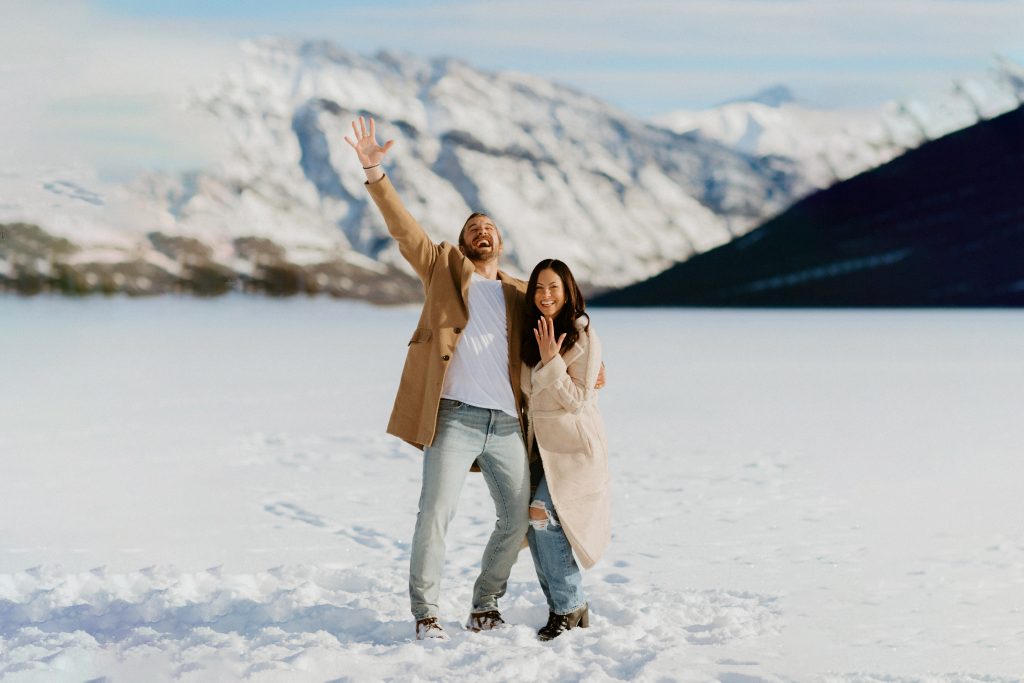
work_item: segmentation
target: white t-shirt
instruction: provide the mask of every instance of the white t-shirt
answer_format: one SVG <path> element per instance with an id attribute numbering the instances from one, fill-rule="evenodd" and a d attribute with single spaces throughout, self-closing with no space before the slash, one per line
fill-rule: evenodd
<path id="1" fill-rule="evenodd" d="M 498 280 L 490 280 L 474 272 L 471 278 L 468 303 L 469 317 L 447 371 L 441 396 L 481 408 L 500 410 L 514 417 L 518 417 L 509 375 L 507 319 L 502 283 Z"/>

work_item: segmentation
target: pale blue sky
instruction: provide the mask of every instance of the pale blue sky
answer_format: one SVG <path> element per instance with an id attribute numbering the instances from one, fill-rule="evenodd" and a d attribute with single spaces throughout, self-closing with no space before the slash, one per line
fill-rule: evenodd
<path id="1" fill-rule="evenodd" d="M 569 84 L 643 118 L 675 109 L 704 107 L 783 83 L 809 104 L 832 107 L 875 106 L 887 100 L 926 95 L 948 87 L 954 79 L 980 75 L 992 66 L 996 52 L 1024 64 L 1024 0 L 632 0 L 520 0 L 419 2 L 396 0 L 361 2 L 238 0 L 74 0 L 60 1 L 5 0 L 5 21 L 0 28 L 0 88 L 19 95 L 0 104 L 0 132 L 21 141 L 20 159 L 35 156 L 54 163 L 74 157 L 99 165 L 106 175 L 126 174 L 132 166 L 186 167 L 201 162 L 206 141 L 191 134 L 171 106 L 189 86 L 213 79 L 237 57 L 240 40 L 264 35 L 330 39 L 348 49 L 369 54 L 380 49 L 402 50 L 421 56 L 452 55 L 484 69 L 523 71 Z"/>

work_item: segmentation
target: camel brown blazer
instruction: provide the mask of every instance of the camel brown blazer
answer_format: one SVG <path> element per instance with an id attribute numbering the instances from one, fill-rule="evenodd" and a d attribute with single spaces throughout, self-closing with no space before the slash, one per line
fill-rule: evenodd
<path id="1" fill-rule="evenodd" d="M 423 281 L 425 299 L 417 326 L 409 341 L 407 355 L 387 432 L 422 449 L 432 443 L 435 435 L 439 403 L 446 373 L 468 319 L 468 289 L 474 266 L 455 245 L 446 242 L 434 243 L 405 208 L 389 179 L 385 176 L 378 181 L 364 184 L 382 214 L 389 232 L 397 242 L 401 253 Z M 515 398 L 520 425 L 525 436 L 525 418 L 520 384 L 521 364 L 520 350 L 525 298 L 526 282 L 499 271 L 498 278 L 502 282 L 506 308 L 509 365 L 508 376 Z"/>

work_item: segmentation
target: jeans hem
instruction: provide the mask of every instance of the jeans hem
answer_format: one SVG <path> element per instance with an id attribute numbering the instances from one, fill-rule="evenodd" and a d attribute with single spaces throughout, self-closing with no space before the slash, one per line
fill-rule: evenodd
<path id="1" fill-rule="evenodd" d="M 588 605 L 588 601 L 584 600 L 584 601 L 574 608 L 572 608 L 565 612 L 558 611 L 554 609 L 550 610 L 555 614 L 561 616 L 566 616 L 574 612 L 587 605 Z"/>
<path id="2" fill-rule="evenodd" d="M 474 603 L 471 609 L 471 613 L 480 613 L 489 611 L 494 610 L 498 610 L 497 599 L 493 603 L 493 604 L 482 606 L 478 603 Z"/>

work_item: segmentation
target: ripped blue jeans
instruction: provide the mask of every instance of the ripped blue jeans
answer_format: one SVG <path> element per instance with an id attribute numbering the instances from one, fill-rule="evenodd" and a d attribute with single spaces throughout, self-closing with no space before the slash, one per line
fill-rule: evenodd
<path id="1" fill-rule="evenodd" d="M 547 485 L 546 478 L 542 478 L 531 503 L 531 507 L 538 507 L 542 502 L 548 514 L 547 520 L 540 521 L 532 520 L 527 535 L 539 582 L 547 600 L 550 611 L 559 614 L 569 614 L 587 603 L 582 584 L 582 573 L 573 556 L 571 546 L 558 519 Z"/>

